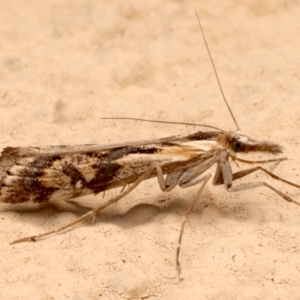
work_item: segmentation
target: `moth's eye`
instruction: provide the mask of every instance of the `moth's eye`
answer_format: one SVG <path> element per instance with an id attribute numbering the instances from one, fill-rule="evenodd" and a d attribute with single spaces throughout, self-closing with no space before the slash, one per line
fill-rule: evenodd
<path id="1" fill-rule="evenodd" d="M 235 140 L 234 142 L 233 140 L 232 147 L 233 151 L 238 152 L 242 151 L 244 148 L 244 144 L 242 142 Z"/>

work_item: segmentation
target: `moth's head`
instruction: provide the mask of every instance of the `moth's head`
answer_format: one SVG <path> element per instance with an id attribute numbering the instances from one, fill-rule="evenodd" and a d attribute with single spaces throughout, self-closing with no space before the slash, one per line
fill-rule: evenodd
<path id="1" fill-rule="evenodd" d="M 283 152 L 283 148 L 278 144 L 272 142 L 266 141 L 257 141 L 252 139 L 248 136 L 240 132 L 235 132 L 237 133 L 231 133 L 229 134 L 227 142 L 229 147 L 232 151 L 236 153 L 240 152 L 244 153 L 253 152 L 260 152 L 272 154 L 279 154 Z"/>

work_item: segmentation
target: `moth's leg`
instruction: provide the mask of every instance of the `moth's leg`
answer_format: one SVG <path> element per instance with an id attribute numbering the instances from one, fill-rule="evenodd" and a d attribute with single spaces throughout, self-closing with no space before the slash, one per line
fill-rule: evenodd
<path id="1" fill-rule="evenodd" d="M 192 180 L 185 182 L 179 182 L 181 181 L 181 177 L 179 180 L 178 185 L 182 188 L 187 188 L 198 184 L 204 181 L 205 179 L 206 181 L 207 174 L 203 175 L 197 177 Z M 208 175 L 211 176 L 211 174 Z"/>
<path id="2" fill-rule="evenodd" d="M 195 167 L 180 171 L 171 173 L 167 175 L 166 179 L 164 179 L 163 174 L 161 167 L 157 163 L 156 167 L 157 175 L 159 184 L 162 191 L 168 191 L 172 189 L 177 185 L 183 188 L 186 188 L 197 184 L 202 182 L 202 184 L 190 206 L 183 218 L 176 252 L 176 263 L 179 279 L 182 280 L 180 261 L 179 259 L 180 255 L 181 246 L 184 229 L 186 223 L 189 215 L 193 209 L 211 175 L 210 173 L 201 176 L 202 173 L 208 169 L 211 165 L 211 162 L 206 164 L 200 164 Z"/>
<path id="3" fill-rule="evenodd" d="M 260 170 L 272 177 L 273 179 L 278 180 L 295 187 L 300 189 L 300 185 L 294 183 L 284 179 L 267 170 L 262 167 L 258 166 L 252 168 L 240 171 L 237 172 L 232 175 L 233 180 L 236 180 L 245 176 L 249 174 L 258 170 Z"/>
<path id="4" fill-rule="evenodd" d="M 196 185 L 201 182 L 207 177 L 203 176 L 198 176 L 202 174 L 202 170 L 200 174 L 198 170 L 197 172 L 197 168 L 194 168 L 196 172 L 192 172 L 192 169 L 183 170 L 176 172 L 171 173 L 166 176 L 166 179 L 164 179 L 163 174 L 161 167 L 158 164 L 156 167 L 158 180 L 161 190 L 165 192 L 168 192 L 173 189 L 178 185 L 182 188 L 186 188 L 191 186 Z"/>
<path id="5" fill-rule="evenodd" d="M 231 166 L 229 162 L 228 157 L 226 153 L 222 153 L 218 162 L 214 178 L 213 179 L 213 185 L 217 185 L 224 184 L 227 189 L 231 187 L 232 186 L 233 176 Z"/>
<path id="6" fill-rule="evenodd" d="M 255 188 L 264 186 L 272 190 L 279 195 L 284 199 L 289 202 L 292 202 L 298 205 L 300 205 L 300 204 L 284 193 L 283 193 L 277 189 L 265 182 L 250 182 L 252 183 L 248 183 L 240 184 L 236 186 L 228 188 L 229 193 L 230 192 L 236 192 Z M 278 176 L 259 166 L 256 166 L 256 167 L 237 172 L 233 174 L 232 175 L 232 179 L 235 180 L 239 179 L 250 174 L 259 170 L 260 170 L 272 177 L 272 178 L 283 182 L 292 186 L 300 188 L 300 186 L 284 179 Z"/>
<path id="7" fill-rule="evenodd" d="M 65 209 L 69 207 L 73 209 L 73 210 L 77 209 L 75 210 L 89 210 L 93 209 L 94 206 L 86 204 L 81 204 L 81 203 L 74 200 L 68 200 L 70 201 L 65 201 L 64 208 Z M 55 201 L 51 202 L 51 203 L 55 204 Z"/>
<path id="8" fill-rule="evenodd" d="M 157 176 L 160 187 L 162 191 L 170 191 L 178 185 L 182 188 L 186 188 L 191 186 L 196 185 L 204 180 L 204 176 L 200 176 L 207 170 L 218 160 L 215 156 L 210 156 L 205 160 L 195 165 L 191 166 L 186 166 L 186 169 L 181 170 L 173 172 L 169 174 L 164 179 L 163 172 L 161 166 L 157 163 L 156 168 Z"/>
<path id="9" fill-rule="evenodd" d="M 211 174 L 209 173 L 201 177 L 202 184 L 188 210 L 184 216 L 182 221 L 180 233 L 179 237 L 178 242 L 176 253 L 176 263 L 179 280 L 182 280 L 181 269 L 180 261 L 179 259 L 181 247 L 182 239 L 185 225 L 187 221 L 189 215 L 193 209 L 202 192 L 204 188 L 211 176 Z M 200 179 L 199 177 L 198 180 Z"/>
<path id="10" fill-rule="evenodd" d="M 276 162 L 280 163 L 282 161 L 287 160 L 289 159 L 285 157 L 281 158 L 274 159 L 262 160 L 249 160 L 238 158 L 234 156 L 231 156 L 231 157 L 235 162 L 235 160 L 238 161 L 245 163 L 251 164 L 260 163 L 267 163 Z"/>
<path id="11" fill-rule="evenodd" d="M 164 178 L 162 169 L 160 165 L 158 164 L 156 164 L 156 171 L 159 185 L 162 191 L 167 192 L 175 188 L 177 185 L 178 180 L 183 171 L 174 172 L 166 176 L 166 179 Z"/>
<path id="12" fill-rule="evenodd" d="M 272 190 L 280 196 L 285 200 L 289 202 L 292 202 L 300 206 L 300 203 L 297 202 L 287 195 L 278 190 L 272 186 L 265 182 L 250 182 L 252 183 L 247 183 L 238 185 L 230 188 L 227 190 L 230 192 L 235 192 L 242 191 L 259 187 L 263 186 L 267 187 Z"/>
<path id="13" fill-rule="evenodd" d="M 150 166 L 133 184 L 129 185 L 127 189 L 120 194 L 107 201 L 106 203 L 92 210 L 78 218 L 74 221 L 70 223 L 55 230 L 40 234 L 19 239 L 12 242 L 9 244 L 14 244 L 24 242 L 34 242 L 42 238 L 44 238 L 50 235 L 53 235 L 58 233 L 86 219 L 91 218 L 95 218 L 96 215 L 101 211 L 112 204 L 118 201 L 122 198 L 128 194 L 134 189 L 144 180 L 150 177 L 151 174 L 155 168 L 154 166 Z"/>

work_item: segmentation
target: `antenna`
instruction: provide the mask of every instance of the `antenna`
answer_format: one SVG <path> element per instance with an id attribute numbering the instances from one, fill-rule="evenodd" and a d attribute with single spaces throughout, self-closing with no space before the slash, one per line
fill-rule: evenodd
<path id="1" fill-rule="evenodd" d="M 195 126 L 204 127 L 217 130 L 218 131 L 226 133 L 227 132 L 217 127 L 204 124 L 200 124 L 187 122 L 182 122 L 168 121 L 164 121 L 149 119 L 138 118 L 132 117 L 103 117 L 99 119 L 106 120 L 130 120 L 146 122 L 154 123 L 169 124 L 178 125 Z"/>
<path id="2" fill-rule="evenodd" d="M 209 49 L 205 36 L 197 11 L 195 10 L 196 15 L 198 20 L 198 22 L 202 35 L 204 42 L 210 58 L 211 63 L 213 67 L 214 71 L 218 84 L 221 94 L 229 111 L 234 122 L 236 126 L 238 131 L 242 131 L 241 130 L 237 122 L 229 105 L 224 94 L 219 78 L 217 73 L 215 65 L 213 61 L 212 56 Z"/>

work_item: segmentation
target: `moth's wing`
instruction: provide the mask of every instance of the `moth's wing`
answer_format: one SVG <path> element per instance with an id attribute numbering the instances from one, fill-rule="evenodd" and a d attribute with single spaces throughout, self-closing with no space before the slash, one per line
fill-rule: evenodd
<path id="1" fill-rule="evenodd" d="M 57 145 L 53 146 L 33 147 L 8 147 L 4 148 L 1 154 L 0 159 L 0 163 L 8 157 L 21 157 L 44 156 L 55 155 L 62 156 L 74 154 L 82 154 L 86 153 L 95 152 L 107 151 L 119 148 L 137 146 L 144 146 L 152 144 L 164 143 L 176 141 L 185 137 L 183 136 L 171 136 L 171 137 L 133 142 L 122 143 L 118 144 L 104 145 L 93 144 L 79 145 Z"/>

